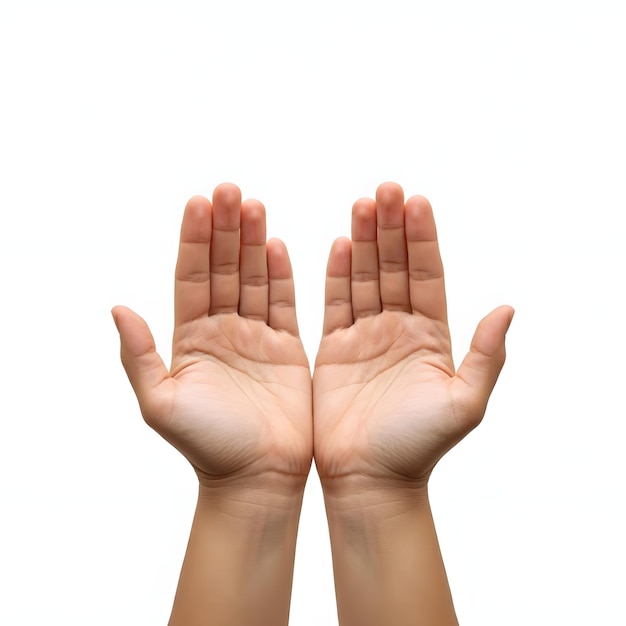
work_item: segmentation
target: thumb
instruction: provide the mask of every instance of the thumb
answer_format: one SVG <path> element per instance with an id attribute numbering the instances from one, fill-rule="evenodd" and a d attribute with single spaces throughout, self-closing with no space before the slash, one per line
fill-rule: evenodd
<path id="1" fill-rule="evenodd" d="M 121 360 L 129 380 L 136 394 L 144 419 L 151 413 L 150 409 L 156 388 L 169 376 L 169 372 L 156 350 L 154 339 L 145 321 L 138 315 L 128 308 L 121 306 L 115 306 L 111 312 L 115 323 L 120 335 L 121 346 L 120 351 Z"/>
<path id="2" fill-rule="evenodd" d="M 463 407 L 470 426 L 475 427 L 482 419 L 491 393 L 496 383 L 505 361 L 505 336 L 514 315 L 514 309 L 509 306 L 500 306 L 490 313 L 480 321 L 474 334 L 469 351 L 457 371 L 453 394 L 459 406 Z"/>

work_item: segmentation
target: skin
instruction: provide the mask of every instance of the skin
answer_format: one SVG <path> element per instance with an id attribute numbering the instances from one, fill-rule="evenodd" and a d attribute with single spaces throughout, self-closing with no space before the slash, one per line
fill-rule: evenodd
<path id="1" fill-rule="evenodd" d="M 171 366 L 168 370 L 156 351 L 154 340 L 145 321 L 126 307 L 115 307 L 112 313 L 120 334 L 122 362 L 136 394 L 145 421 L 188 458 L 199 478 L 198 503 L 170 622 L 172 626 L 251 624 L 274 626 L 288 622 L 295 542 L 304 486 L 312 461 L 312 410 L 310 368 L 298 333 L 291 266 L 284 243 L 275 239 L 266 242 L 265 208 L 254 199 L 242 203 L 240 189 L 225 183 L 215 189 L 212 201 L 198 196 L 188 201 L 183 218 L 175 277 L 175 322 Z"/>
<path id="2" fill-rule="evenodd" d="M 126 307 L 115 307 L 112 313 L 121 336 L 121 358 L 146 422 L 187 457 L 200 480 L 198 503 L 171 616 L 170 625 L 280 625 L 288 622 L 295 545 L 303 492 L 313 453 L 323 486 L 331 539 L 339 619 L 341 626 L 420 625 L 438 626 L 457 623 L 428 500 L 428 479 L 438 460 L 480 422 L 505 358 L 504 339 L 514 310 L 500 306 L 479 323 L 468 354 L 456 371 L 452 360 L 443 274 L 432 210 L 426 199 L 416 196 L 405 201 L 402 189 L 392 182 L 379 186 L 375 199 L 360 199 L 353 207 L 352 238 L 336 239 L 328 260 L 324 327 L 313 378 L 298 333 L 291 266 L 283 242 L 266 239 L 264 206 L 252 199 L 242 203 L 240 189 L 228 183 L 215 188 L 212 201 L 192 197 L 184 212 L 175 282 L 175 322 L 171 368 L 166 369 L 145 321 Z"/>
<path id="3" fill-rule="evenodd" d="M 352 214 L 352 239 L 340 238 L 334 242 L 327 266 L 325 321 L 313 378 L 315 461 L 323 486 L 331 538 L 340 625 L 445 625 L 457 623 L 428 501 L 427 482 L 437 461 L 480 422 L 505 358 L 505 335 L 514 313 L 510 307 L 499 307 L 479 323 L 469 351 L 457 371 L 453 363 L 447 317 L 444 278 L 432 208 L 426 199 L 416 195 L 405 202 L 402 188 L 392 182 L 379 186 L 375 199 L 361 199 L 354 204 Z"/>

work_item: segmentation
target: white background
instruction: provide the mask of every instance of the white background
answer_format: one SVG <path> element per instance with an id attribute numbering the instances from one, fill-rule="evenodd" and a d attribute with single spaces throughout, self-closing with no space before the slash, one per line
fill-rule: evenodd
<path id="1" fill-rule="evenodd" d="M 451 324 L 457 359 L 463 356 L 478 318 L 502 302 L 518 310 L 508 338 L 508 360 L 482 425 L 439 463 L 431 482 L 434 513 L 460 622 L 465 626 L 584 624 L 625 624 L 624 403 L 624 210 L 626 206 L 626 23 L 619 2 L 398 2 L 272 2 L 1 2 L 0 7 L 0 245 L 1 262 L 0 623 L 13 626 L 41 624 L 153 626 L 167 622 L 195 503 L 196 483 L 188 463 L 144 424 L 118 359 L 118 337 L 108 311 L 116 303 L 131 306 L 148 320 L 167 361 L 172 321 L 172 274 L 182 209 L 187 198 L 228 179 L 267 205 L 269 234 L 286 240 L 296 275 L 299 319 L 309 357 L 313 361 L 321 330 L 324 269 L 331 240 L 349 232 L 351 203 L 387 179 L 401 183 L 408 194 L 424 193 L 434 205 L 447 275 Z M 327 530 L 317 475 L 311 472 L 300 529 L 292 604 L 292 626 L 332 626 L 336 621 Z"/>

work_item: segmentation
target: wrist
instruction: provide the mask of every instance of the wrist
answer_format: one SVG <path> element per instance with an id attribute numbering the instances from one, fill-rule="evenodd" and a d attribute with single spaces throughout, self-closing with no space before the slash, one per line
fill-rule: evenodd
<path id="1" fill-rule="evenodd" d="M 240 521 L 258 524 L 260 519 L 274 519 L 281 518 L 287 520 L 299 517 L 307 477 L 295 476 L 274 473 L 249 477 L 244 480 L 235 478 L 207 479 L 199 475 L 198 508 L 220 512 Z"/>
<path id="2" fill-rule="evenodd" d="M 378 482 L 374 485 L 370 483 L 363 483 L 362 479 L 354 478 L 347 481 L 334 479 L 323 483 L 323 492 L 328 522 L 331 530 L 341 526 L 358 529 L 371 535 L 380 531 L 384 533 L 389 524 L 389 520 L 403 521 L 410 520 L 424 512 L 430 515 L 430 508 L 427 484 L 418 485 L 411 483 L 400 485 L 396 483 Z"/>
<path id="3" fill-rule="evenodd" d="M 393 504 L 401 508 L 412 509 L 428 504 L 428 477 L 421 481 L 396 478 L 367 476 L 355 474 L 350 474 L 337 477 L 325 477 L 320 479 L 326 506 L 339 511 L 361 510 L 370 515 L 376 515 L 377 511 Z"/>

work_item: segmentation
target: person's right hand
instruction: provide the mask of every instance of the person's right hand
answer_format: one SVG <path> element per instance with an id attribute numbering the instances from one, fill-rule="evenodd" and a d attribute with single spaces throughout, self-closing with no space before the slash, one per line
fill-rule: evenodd
<path id="1" fill-rule="evenodd" d="M 443 273 L 432 210 L 426 198 L 415 196 L 405 202 L 401 187 L 388 182 L 377 189 L 376 200 L 363 199 L 354 204 L 352 216 L 352 241 L 343 238 L 335 241 L 328 261 L 324 328 L 313 377 L 315 462 L 323 485 L 341 485 L 351 478 L 360 481 L 360 487 L 425 486 L 436 462 L 481 421 L 491 392 L 505 360 L 505 335 L 514 311 L 509 307 L 498 307 L 479 323 L 468 354 L 455 372 L 450 343 Z"/>
<path id="2" fill-rule="evenodd" d="M 121 358 L 146 422 L 183 453 L 193 465 L 203 485 L 244 483 L 260 487 L 265 477 L 278 474 L 303 486 L 312 460 L 311 386 L 310 369 L 298 332 L 291 265 L 284 244 L 277 239 L 266 242 L 265 209 L 261 203 L 251 200 L 241 203 L 241 192 L 235 185 L 223 184 L 215 189 L 212 203 L 201 197 L 192 198 L 187 204 L 182 225 L 175 285 L 175 321 L 171 370 L 167 369 L 155 349 L 155 343 L 146 322 L 126 307 L 115 307 L 113 313 L 121 338 Z"/>

